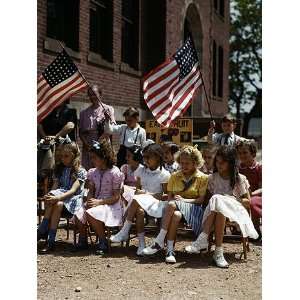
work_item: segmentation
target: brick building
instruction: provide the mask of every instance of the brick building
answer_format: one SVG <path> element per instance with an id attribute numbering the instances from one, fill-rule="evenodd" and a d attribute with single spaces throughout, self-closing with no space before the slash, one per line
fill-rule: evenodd
<path id="1" fill-rule="evenodd" d="M 114 107 L 117 121 L 123 121 L 122 114 L 126 107 L 131 106 L 139 107 L 141 114 L 141 122 L 152 116 L 145 105 L 141 87 L 141 78 L 149 71 L 175 52 L 177 48 L 181 46 L 188 33 L 192 35 L 198 55 L 208 94 L 211 101 L 212 114 L 217 118 L 221 116 L 228 111 L 229 32 L 229 0 L 98 0 L 37 0 L 38 12 L 38 35 L 37 39 L 38 53 L 38 75 L 43 71 L 61 49 L 57 41 L 62 41 L 71 57 L 90 83 L 96 83 L 103 89 L 104 101 Z M 200 123 L 207 122 L 208 111 L 204 93 L 199 94 L 186 114 L 194 118 L 194 134 L 202 135 Z M 78 112 L 89 104 L 85 92 L 72 97 L 70 106 L 76 108 Z"/>

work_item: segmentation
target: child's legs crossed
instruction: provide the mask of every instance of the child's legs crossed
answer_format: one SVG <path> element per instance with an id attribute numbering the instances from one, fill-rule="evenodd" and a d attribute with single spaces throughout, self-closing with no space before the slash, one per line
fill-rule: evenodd
<path id="1" fill-rule="evenodd" d="M 127 216 L 126 220 L 130 221 L 131 223 L 133 219 L 136 214 L 137 210 L 140 206 L 136 200 L 133 200 L 130 205 L 128 209 Z"/>
<path id="2" fill-rule="evenodd" d="M 136 211 L 136 229 L 138 234 L 144 232 L 144 217 L 145 213 L 143 209 L 140 207 L 138 207 Z"/>
<path id="3" fill-rule="evenodd" d="M 162 218 L 162 227 L 164 230 L 168 230 L 169 227 L 173 217 L 174 212 L 176 209 L 176 205 L 175 201 L 170 201 L 166 207 L 165 206 L 164 214 Z"/>
<path id="4" fill-rule="evenodd" d="M 77 217 L 78 216 L 74 216 L 75 225 L 78 230 L 80 235 L 82 236 L 86 236 L 87 225 L 82 223 Z"/>
<path id="5" fill-rule="evenodd" d="M 180 211 L 174 211 L 170 221 L 168 232 L 167 235 L 167 240 L 175 241 L 174 240 L 176 239 L 176 235 L 177 229 L 179 225 L 181 218 L 182 220 L 182 215 Z"/>
<path id="6" fill-rule="evenodd" d="M 97 220 L 87 213 L 87 218 L 88 222 L 93 229 L 96 233 L 99 238 L 105 238 L 105 236 L 104 223 L 98 220 Z"/>
<path id="7" fill-rule="evenodd" d="M 63 209 L 63 205 L 64 205 L 62 201 L 59 201 L 54 204 L 53 204 L 52 208 L 51 219 L 50 225 L 50 229 L 56 230 L 58 226 L 58 225 L 61 215 Z"/>
<path id="8" fill-rule="evenodd" d="M 222 245 L 224 235 L 224 231 L 226 219 L 226 217 L 220 213 L 216 213 L 215 222 L 215 239 L 216 247 L 221 247 Z"/>

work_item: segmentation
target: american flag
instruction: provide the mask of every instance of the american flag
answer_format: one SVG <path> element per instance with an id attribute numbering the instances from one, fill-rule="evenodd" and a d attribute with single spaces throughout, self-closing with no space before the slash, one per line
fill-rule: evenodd
<path id="1" fill-rule="evenodd" d="M 53 109 L 61 104 L 73 95 L 86 88 L 88 84 L 84 77 L 83 77 L 74 63 L 65 50 L 61 51 L 55 59 L 45 70 L 40 76 L 38 80 L 37 87 L 37 115 L 39 124 Z"/>
<path id="2" fill-rule="evenodd" d="M 170 126 L 171 122 L 184 113 L 191 103 L 196 90 L 202 83 L 197 55 L 191 38 L 189 37 L 181 48 L 178 49 L 175 55 L 154 69 L 148 74 L 144 78 L 143 88 L 145 101 L 159 124 L 166 128 Z"/>

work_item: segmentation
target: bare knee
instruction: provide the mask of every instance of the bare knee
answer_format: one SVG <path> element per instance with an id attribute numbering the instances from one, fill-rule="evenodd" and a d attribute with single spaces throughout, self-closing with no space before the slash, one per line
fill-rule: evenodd
<path id="1" fill-rule="evenodd" d="M 60 201 L 56 202 L 53 206 L 53 208 L 56 210 L 62 210 L 63 209 L 63 205 L 64 205 L 62 201 Z"/>
<path id="2" fill-rule="evenodd" d="M 175 210 L 176 209 L 176 205 L 175 201 L 169 201 L 168 205 L 168 209 L 171 210 Z"/>
<path id="3" fill-rule="evenodd" d="M 145 214 L 144 210 L 140 207 L 139 207 L 136 212 L 137 215 L 140 216 L 144 216 Z"/>
<path id="4" fill-rule="evenodd" d="M 181 220 L 182 216 L 181 212 L 179 211 L 175 211 L 173 215 L 173 217 L 174 221 L 179 222 Z"/>

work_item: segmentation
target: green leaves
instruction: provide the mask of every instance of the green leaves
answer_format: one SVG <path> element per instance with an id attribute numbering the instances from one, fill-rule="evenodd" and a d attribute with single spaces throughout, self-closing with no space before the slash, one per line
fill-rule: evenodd
<path id="1" fill-rule="evenodd" d="M 262 43 L 262 0 L 233 0 L 231 3 L 231 16 L 230 39 L 230 70 L 229 74 L 230 88 L 230 108 L 236 108 L 238 118 L 244 104 L 254 103 L 261 93 L 262 67 L 262 53 L 261 49 Z"/>

